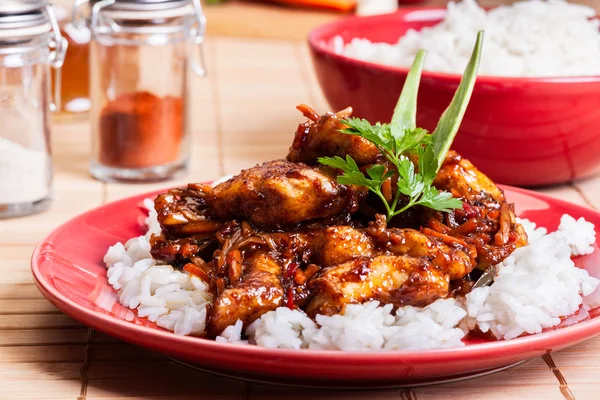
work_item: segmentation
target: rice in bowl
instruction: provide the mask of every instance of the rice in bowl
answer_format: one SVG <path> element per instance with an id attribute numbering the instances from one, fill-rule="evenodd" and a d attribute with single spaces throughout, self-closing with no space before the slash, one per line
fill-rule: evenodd
<path id="1" fill-rule="evenodd" d="M 594 9 L 560 0 L 529 0 L 495 8 L 488 11 L 479 6 L 475 0 L 464 0 L 460 3 L 449 2 L 445 19 L 435 26 L 416 31 L 411 29 L 394 44 L 375 42 L 362 38 L 354 38 L 346 44 L 340 35 L 333 39 L 334 52 L 353 58 L 398 67 L 410 67 L 418 50 L 425 49 L 428 53 L 424 66 L 426 70 L 448 73 L 461 74 L 467 64 L 476 34 L 479 30 L 485 30 L 486 38 L 484 42 L 479 75 L 515 77 L 591 76 L 600 74 L 600 24 Z"/>

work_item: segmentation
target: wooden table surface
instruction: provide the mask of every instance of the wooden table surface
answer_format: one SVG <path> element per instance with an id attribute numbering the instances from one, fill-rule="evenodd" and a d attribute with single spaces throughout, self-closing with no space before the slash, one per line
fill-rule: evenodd
<path id="1" fill-rule="evenodd" d="M 519 399 L 532 398 L 559 399 L 596 399 L 600 390 L 600 337 L 566 350 L 493 375 L 464 382 L 423 388 L 376 391 L 337 391 L 290 389 L 251 384 L 212 376 L 187 369 L 159 355 L 130 345 L 89 329 L 61 313 L 45 300 L 33 284 L 28 262 L 34 245 L 55 227 L 80 213 L 115 199 L 189 181 L 202 181 L 237 172 L 258 162 L 285 156 L 297 123 L 302 120 L 294 105 L 305 102 L 324 112 L 327 107 L 311 69 L 306 46 L 302 41 L 213 36 L 206 42 L 210 72 L 207 78 L 193 80 L 193 161 L 188 175 L 175 182 L 150 185 L 105 184 L 94 180 L 88 175 L 90 132 L 87 122 L 55 124 L 52 131 L 52 143 L 55 160 L 55 201 L 50 211 L 29 217 L 0 221 L 0 339 L 0 399 L 279 399 L 283 398 L 344 399 Z M 547 194 L 592 207 L 600 207 L 600 176 L 582 182 L 541 190 Z"/>

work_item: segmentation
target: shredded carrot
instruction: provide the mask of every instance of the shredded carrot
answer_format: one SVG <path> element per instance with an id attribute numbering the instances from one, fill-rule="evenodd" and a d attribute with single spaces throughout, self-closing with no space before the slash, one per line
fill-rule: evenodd
<path id="1" fill-rule="evenodd" d="M 444 234 L 448 233 L 451 229 L 447 226 L 441 222 L 433 218 L 431 218 L 428 223 L 429 227 L 434 230 L 440 233 Z"/>
<path id="2" fill-rule="evenodd" d="M 306 274 L 300 269 L 296 269 L 294 273 L 294 282 L 299 285 L 302 285 L 306 282 L 307 278 Z"/>
<path id="3" fill-rule="evenodd" d="M 309 264 L 305 270 L 304 272 L 307 278 L 308 279 L 315 275 L 320 269 L 320 268 L 318 265 L 314 264 Z"/>
<path id="4" fill-rule="evenodd" d="M 503 203 L 501 207 L 500 214 L 500 226 L 498 231 L 494 237 L 495 245 L 500 246 L 506 244 L 509 240 L 510 227 L 511 227 L 510 205 L 507 203 Z"/>
<path id="5" fill-rule="evenodd" d="M 477 224 L 478 222 L 476 218 L 471 218 L 459 226 L 455 228 L 451 231 L 449 233 L 450 236 L 463 235 L 463 236 L 471 233 L 475 232 L 478 226 Z"/>
<path id="6" fill-rule="evenodd" d="M 196 265 L 192 263 L 187 263 L 182 269 L 186 271 L 192 275 L 196 276 L 202 280 L 206 282 L 210 282 L 210 278 L 206 272 Z"/>
<path id="7" fill-rule="evenodd" d="M 304 7 L 304 6 L 324 8 L 346 12 L 353 10 L 356 4 L 356 0 L 271 0 L 272 2 L 284 4 L 292 6 L 299 6 Z"/>
<path id="8" fill-rule="evenodd" d="M 487 216 L 492 219 L 498 219 L 500 215 L 500 211 L 498 210 L 493 210 L 489 211 Z"/>
<path id="9" fill-rule="evenodd" d="M 444 234 L 440 233 L 428 228 L 422 228 L 422 232 L 426 234 L 440 239 L 446 244 L 450 245 L 457 244 L 463 247 L 467 247 L 467 243 L 460 239 Z"/>
<path id="10" fill-rule="evenodd" d="M 391 179 L 387 179 L 382 185 L 381 187 L 381 191 L 388 203 L 392 203 L 393 197 Z"/>
<path id="11" fill-rule="evenodd" d="M 217 278 L 215 282 L 216 287 L 217 291 L 217 295 L 223 292 L 225 288 L 225 282 L 223 278 Z"/>

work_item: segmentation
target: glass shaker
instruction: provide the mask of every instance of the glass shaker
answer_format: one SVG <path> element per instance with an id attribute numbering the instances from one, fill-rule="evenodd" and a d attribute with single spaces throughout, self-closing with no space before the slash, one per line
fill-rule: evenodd
<path id="1" fill-rule="evenodd" d="M 61 92 L 61 108 L 58 112 L 54 114 L 54 120 L 65 121 L 73 121 L 87 118 L 90 107 L 89 92 L 89 51 L 90 31 L 84 26 L 75 26 L 72 21 L 72 14 L 71 9 L 66 7 L 56 6 L 55 11 L 61 34 L 67 40 L 69 50 L 65 57 L 62 69 L 62 75 L 68 79 L 62 79 Z"/>
<path id="2" fill-rule="evenodd" d="M 49 136 L 49 111 L 59 108 L 60 82 L 60 70 L 68 44 L 61 36 L 52 7 L 44 0 L 1 0 L 0 5 L 0 218 L 17 217 L 45 210 L 51 203 L 52 169 Z M 57 84 L 54 100 L 50 93 L 50 66 L 54 69 Z"/>
<path id="3" fill-rule="evenodd" d="M 79 20 L 79 11 L 86 2 L 91 9 L 87 22 L 91 32 L 90 55 L 90 90 L 91 102 L 90 119 L 93 137 L 93 151 L 90 169 L 93 176 L 103 181 L 154 181 L 172 178 L 186 171 L 189 160 L 190 139 L 189 90 L 188 79 L 190 68 L 202 77 L 205 71 L 202 46 L 206 21 L 199 0 L 79 0 L 75 10 L 74 20 Z M 192 50 L 197 46 L 200 51 L 198 64 L 192 61 Z"/>

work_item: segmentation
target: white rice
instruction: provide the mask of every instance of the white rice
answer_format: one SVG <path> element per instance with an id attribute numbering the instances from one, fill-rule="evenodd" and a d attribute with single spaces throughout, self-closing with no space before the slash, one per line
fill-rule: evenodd
<path id="1" fill-rule="evenodd" d="M 220 335 L 215 338 L 215 341 L 223 343 L 242 344 L 248 344 L 247 340 L 241 340 L 243 324 L 241 320 L 239 320 L 233 325 L 231 325 L 224 329 Z"/>
<path id="2" fill-rule="evenodd" d="M 479 74 L 491 76 L 529 76 L 534 77 L 600 75 L 600 21 L 591 18 L 596 16 L 596 11 L 589 7 L 572 4 L 562 0 L 530 0 L 495 8 L 487 12 L 473 0 L 464 0 L 459 3 L 449 2 L 445 19 L 436 26 L 424 28 L 420 31 L 410 30 L 394 44 L 380 43 L 356 37 L 346 44 L 339 35 L 333 41 L 334 51 L 354 58 L 393 66 L 410 67 L 419 48 L 427 50 L 424 66 L 425 70 L 462 74 L 471 54 L 478 31 L 485 30 L 485 36 Z"/>
<path id="3" fill-rule="evenodd" d="M 570 247 L 572 255 L 576 256 L 590 254 L 594 251 L 593 245 L 596 240 L 595 226 L 583 218 L 576 220 L 569 215 L 562 215 L 557 234 L 560 238 L 563 238 Z"/>
<path id="4" fill-rule="evenodd" d="M 477 325 L 482 332 L 491 331 L 498 339 L 511 339 L 526 333 L 533 334 L 561 323 L 560 317 L 567 316 L 577 311 L 582 303 L 582 297 L 591 294 L 596 288 L 600 281 L 588 275 L 587 271 L 576 267 L 570 256 L 593 253 L 592 245 L 595 241 L 594 225 L 581 218 L 577 221 L 568 215 L 563 215 L 559 228 L 556 232 L 544 235 L 545 228 L 536 228 L 534 223 L 521 220 L 531 238 L 529 245 L 517 249 L 499 265 L 499 271 L 492 285 L 471 291 L 466 297 L 466 308 L 469 316 L 464 323 L 469 329 Z"/>
<path id="5" fill-rule="evenodd" d="M 535 242 L 539 239 L 547 234 L 547 229 L 543 227 L 537 227 L 536 223 L 533 222 L 526 219 L 517 218 L 517 222 L 521 224 L 525 230 L 528 237 L 528 241 L 530 245 Z"/>
<path id="6" fill-rule="evenodd" d="M 251 344 L 270 348 L 355 351 L 379 351 L 460 347 L 464 345 L 462 340 L 468 331 L 477 327 L 484 332 L 491 331 L 498 339 L 511 339 L 526 333 L 538 333 L 543 329 L 560 324 L 561 318 L 575 313 L 582 305 L 582 297 L 591 294 L 600 282 L 575 266 L 570 256 L 589 254 L 594 250 L 595 236 L 594 225 L 581 218 L 577 220 L 564 214 L 556 232 L 550 233 L 527 220 L 520 220 L 529 235 L 530 244 L 517 250 L 499 265 L 499 272 L 492 286 L 472 290 L 464 299 L 441 299 L 424 308 L 402 307 L 394 313 L 391 305 L 381 305 L 376 301 L 346 306 L 342 314 L 330 316 L 318 315 L 313 322 L 303 311 L 280 307 L 263 315 L 243 331 L 242 321 L 226 328 L 215 341 L 242 345 Z M 201 280 L 185 272 L 158 263 L 150 256 L 149 234 L 161 232 L 152 203 L 148 198 L 144 205 L 151 211 L 146 221 L 149 233 L 110 247 L 104 258 L 107 268 L 108 281 L 117 292 L 120 304 L 137 311 L 138 317 L 147 318 L 163 328 L 180 335 L 201 335 L 204 331 L 208 304 L 212 299 L 207 287 Z"/>
<path id="7" fill-rule="evenodd" d="M 148 234 L 131 239 L 124 244 L 118 243 L 108 249 L 104 261 L 108 269 L 107 274 L 108 281 L 119 294 L 119 303 L 132 309 L 136 309 L 139 317 L 146 318 L 163 328 L 173 331 L 178 335 L 200 334 L 204 332 L 206 316 L 206 306 L 211 302 L 211 296 L 206 285 L 198 278 L 187 273 L 179 271 L 168 265 L 160 265 L 151 257 L 149 238 L 152 233 L 160 233 L 160 229 L 153 206 L 153 202 L 148 199 L 143 204 L 150 209 L 149 215 L 145 222 L 148 228 Z"/>
<path id="8" fill-rule="evenodd" d="M 404 307 L 393 313 L 391 304 L 380 306 L 378 301 L 373 301 L 362 304 L 353 304 L 346 306 L 343 315 L 324 316 L 317 315 L 315 324 L 302 310 L 293 310 L 283 307 L 278 308 L 263 315 L 245 330 L 251 343 L 270 348 L 357 351 L 376 351 L 400 349 L 415 349 L 457 347 L 464 345 L 461 340 L 466 333 L 455 327 L 466 314 L 454 299 L 439 300 L 424 308 Z M 240 337 L 234 337 L 231 341 L 238 342 Z"/>

